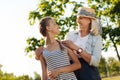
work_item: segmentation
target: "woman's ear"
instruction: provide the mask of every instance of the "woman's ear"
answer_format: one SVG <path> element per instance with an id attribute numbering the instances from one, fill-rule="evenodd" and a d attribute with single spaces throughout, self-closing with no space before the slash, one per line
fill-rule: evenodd
<path id="1" fill-rule="evenodd" d="M 90 24 L 92 21 L 89 17 L 87 22 Z"/>

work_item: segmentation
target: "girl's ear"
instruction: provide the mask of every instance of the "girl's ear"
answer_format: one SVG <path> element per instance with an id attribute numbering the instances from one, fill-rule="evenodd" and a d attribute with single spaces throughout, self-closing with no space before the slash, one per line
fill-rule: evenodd
<path id="1" fill-rule="evenodd" d="M 46 25 L 46 30 L 50 31 L 51 29 L 51 27 L 47 26 Z"/>

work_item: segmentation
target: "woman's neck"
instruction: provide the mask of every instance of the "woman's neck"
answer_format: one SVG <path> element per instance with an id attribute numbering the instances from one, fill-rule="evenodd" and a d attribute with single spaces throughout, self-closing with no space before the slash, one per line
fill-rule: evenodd
<path id="1" fill-rule="evenodd" d="M 78 23 L 79 28 L 79 32 L 82 34 L 79 36 L 84 37 L 90 33 L 90 28 L 89 24 L 87 25 L 88 24 L 84 25 L 79 25 Z"/>
<path id="2" fill-rule="evenodd" d="M 89 34 L 90 32 L 91 31 L 87 28 L 84 28 L 79 30 L 81 34 L 81 37 L 83 37 Z"/>

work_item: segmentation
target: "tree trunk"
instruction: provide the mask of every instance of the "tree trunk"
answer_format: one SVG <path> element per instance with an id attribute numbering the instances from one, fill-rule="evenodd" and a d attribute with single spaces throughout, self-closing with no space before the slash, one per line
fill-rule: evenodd
<path id="1" fill-rule="evenodd" d="M 120 56 L 116 45 L 113 39 L 112 42 L 114 46 L 115 50 L 117 54 L 118 59 L 120 62 Z"/>
<path id="2" fill-rule="evenodd" d="M 120 57 L 116 44 L 114 41 L 114 37 L 113 39 L 109 34 L 109 36 L 112 42 L 114 47 L 117 54 L 118 59 L 120 62 Z"/>
<path id="3" fill-rule="evenodd" d="M 112 42 L 114 47 L 117 54 L 118 59 L 120 62 L 120 55 L 119 55 L 117 47 L 115 41 L 114 43 L 114 38 L 112 38 L 112 37 L 109 32 L 109 36 Z M 110 30 L 110 24 L 109 26 L 108 22 L 107 20 L 107 25 Z"/>

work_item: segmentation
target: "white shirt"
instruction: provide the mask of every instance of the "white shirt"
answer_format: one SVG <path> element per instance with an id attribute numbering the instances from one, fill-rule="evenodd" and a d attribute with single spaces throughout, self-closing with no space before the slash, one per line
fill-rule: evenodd
<path id="1" fill-rule="evenodd" d="M 89 34 L 84 37 L 81 37 L 81 36 L 80 32 L 75 42 L 73 43 L 75 44 L 83 49 L 85 49 L 86 45 L 86 43 L 88 39 Z"/>
<path id="2" fill-rule="evenodd" d="M 90 34 L 86 36 L 82 38 L 84 39 L 80 39 L 79 31 L 74 31 L 67 33 L 67 34 L 65 38 L 66 40 L 70 40 L 74 42 L 76 44 L 81 47 L 89 54 L 91 54 L 92 57 L 91 58 L 90 64 L 88 64 L 96 67 L 98 67 L 100 61 L 102 48 L 102 39 L 100 35 L 96 36 L 95 36 L 91 34 Z M 79 42 L 80 41 L 82 42 Z M 79 44 L 81 45 L 78 45 Z"/>
<path id="3" fill-rule="evenodd" d="M 89 34 L 84 37 L 81 37 L 81 36 L 80 32 L 76 38 L 76 40 L 72 43 L 76 44 L 76 45 L 84 50 L 86 46 L 86 43 L 88 39 Z M 77 56 L 78 57 L 80 58 L 80 55 L 77 54 L 75 50 L 74 52 Z"/>

